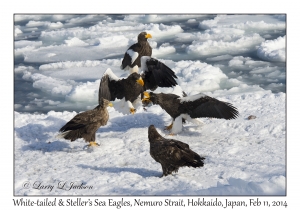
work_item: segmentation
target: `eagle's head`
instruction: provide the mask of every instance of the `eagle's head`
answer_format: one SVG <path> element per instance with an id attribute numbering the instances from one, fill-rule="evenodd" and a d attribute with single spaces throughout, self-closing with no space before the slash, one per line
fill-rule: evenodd
<path id="1" fill-rule="evenodd" d="M 105 108 L 109 106 L 112 107 L 113 105 L 109 100 L 105 99 L 102 97 L 101 97 L 99 105 L 103 108 Z"/>
<path id="2" fill-rule="evenodd" d="M 131 85 L 134 85 L 136 83 L 142 86 L 144 86 L 144 82 L 140 75 L 138 73 L 134 72 L 135 73 L 130 74 L 127 79 Z"/>
<path id="3" fill-rule="evenodd" d="M 138 41 L 147 41 L 148 38 L 152 38 L 152 35 L 147 33 L 148 32 L 141 32 L 138 36 Z"/>
<path id="4" fill-rule="evenodd" d="M 150 125 L 148 128 L 148 138 L 149 142 L 160 141 L 158 140 L 163 140 L 163 138 L 157 131 L 154 125 Z"/>
<path id="5" fill-rule="evenodd" d="M 146 92 L 146 91 L 142 94 L 144 94 L 144 97 L 142 101 L 144 104 L 149 104 L 151 102 L 154 104 L 158 104 L 159 102 L 159 100 L 157 94 L 156 94 L 152 92 Z"/>

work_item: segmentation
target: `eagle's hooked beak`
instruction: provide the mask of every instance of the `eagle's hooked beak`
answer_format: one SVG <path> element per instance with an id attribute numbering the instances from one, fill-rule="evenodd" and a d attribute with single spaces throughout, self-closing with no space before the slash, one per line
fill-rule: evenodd
<path id="1" fill-rule="evenodd" d="M 142 102 L 145 101 L 150 101 L 150 94 L 149 93 L 145 91 L 144 93 L 143 91 L 144 97 L 142 100 Z"/>
<path id="2" fill-rule="evenodd" d="M 152 35 L 151 34 L 147 34 L 146 36 L 145 34 L 145 38 L 148 38 L 146 39 L 151 38 L 152 38 Z"/>
<path id="3" fill-rule="evenodd" d="M 108 105 L 108 106 L 113 107 L 113 103 L 111 101 Z"/>
<path id="4" fill-rule="evenodd" d="M 141 77 L 137 80 L 135 81 L 142 86 L 144 86 L 144 82 L 142 78 Z"/>

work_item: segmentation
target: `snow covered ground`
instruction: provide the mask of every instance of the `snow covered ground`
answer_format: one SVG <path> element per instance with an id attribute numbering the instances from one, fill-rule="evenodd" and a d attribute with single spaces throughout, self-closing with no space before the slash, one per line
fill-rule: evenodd
<path id="1" fill-rule="evenodd" d="M 15 60 L 14 165 L 14 195 L 286 195 L 286 104 L 285 81 L 286 76 L 285 49 L 285 15 L 188 15 L 128 15 L 114 18 L 106 15 L 15 15 Z M 201 119 L 205 124 L 199 127 L 190 123 L 185 124 L 183 132 L 171 137 L 163 128 L 171 122 L 171 118 L 158 106 L 147 107 L 147 112 L 140 106 L 135 115 L 124 115 L 109 107 L 110 119 L 108 124 L 97 131 L 97 141 L 101 146 L 94 149 L 82 149 L 86 144 L 82 139 L 72 142 L 56 138 L 59 128 L 79 112 L 96 107 L 100 79 L 104 71 L 110 67 L 117 76 L 127 76 L 119 68 L 122 56 L 128 46 L 135 42 L 137 34 L 144 30 L 150 32 L 154 38 L 149 41 L 154 50 L 154 56 L 173 69 L 178 77 L 177 83 L 189 95 L 203 93 L 233 104 L 240 111 L 240 117 L 234 120 Z M 152 159 L 149 153 L 148 128 L 153 123 L 161 134 L 188 143 L 193 151 L 206 157 L 204 168 L 180 168 L 177 174 L 161 178 L 161 166 Z M 88 187 L 92 185 L 92 189 L 67 189 L 71 182 Z M 159 89 L 155 92 L 165 91 L 170 93 L 174 89 Z M 255 115 L 257 119 L 247 120 L 248 115 Z M 57 188 L 64 185 L 65 190 Z"/>
<path id="2" fill-rule="evenodd" d="M 175 136 L 168 136 L 167 132 L 163 130 L 164 126 L 170 123 L 171 119 L 159 106 L 149 106 L 145 112 L 141 107 L 135 115 L 123 115 L 114 110 L 114 108 L 109 108 L 110 119 L 107 126 L 100 128 L 97 133 L 97 142 L 102 145 L 95 149 L 82 149 L 86 144 L 82 139 L 72 142 L 55 138 L 60 127 L 74 116 L 77 112 L 59 112 L 51 111 L 46 114 L 36 115 L 15 112 L 15 195 L 281 195 L 285 195 L 286 171 L 285 137 L 286 133 L 285 120 L 285 94 L 261 90 L 253 92 L 233 94 L 217 98 L 234 104 L 240 110 L 240 118 L 233 120 L 203 119 L 204 125 L 200 127 L 189 123 L 184 126 L 183 132 Z M 162 173 L 161 166 L 152 159 L 149 153 L 148 128 L 151 123 L 155 125 L 160 133 L 168 138 L 173 138 L 188 143 L 193 150 L 206 157 L 204 168 L 181 168 L 177 174 L 170 176 L 159 178 Z M 89 186 L 93 186 L 93 190 L 73 190 L 67 191 L 56 188 L 59 182 L 77 182 Z M 44 185 L 54 185 L 55 187 L 51 192 L 49 189 L 39 190 L 31 188 L 25 190 L 22 185 L 27 181 L 31 183 L 40 182 Z M 257 119 L 247 120 L 248 115 L 255 115 Z"/>

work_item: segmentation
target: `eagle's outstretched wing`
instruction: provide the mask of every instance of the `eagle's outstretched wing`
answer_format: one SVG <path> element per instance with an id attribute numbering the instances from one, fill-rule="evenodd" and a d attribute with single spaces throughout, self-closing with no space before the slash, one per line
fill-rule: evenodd
<path id="1" fill-rule="evenodd" d="M 213 118 L 225 119 L 229 120 L 230 119 L 234 119 L 238 117 L 239 113 L 236 107 L 229 103 L 217 100 L 217 99 L 210 97 L 204 94 L 198 94 L 192 96 L 182 97 L 180 100 L 181 103 L 179 107 L 179 111 L 182 113 L 186 113 L 192 118 L 208 117 Z"/>
<path id="2" fill-rule="evenodd" d="M 114 73 L 113 73 L 111 69 L 108 68 L 103 75 L 101 79 L 99 89 L 98 100 L 100 103 L 100 98 L 102 97 L 110 101 L 114 101 L 117 97 L 119 99 L 124 97 L 123 88 L 118 87 L 121 85 L 120 77 L 119 79 Z"/>
<path id="3" fill-rule="evenodd" d="M 145 90 L 149 89 L 153 91 L 154 90 L 158 87 L 172 87 L 177 85 L 176 79 L 177 77 L 174 72 L 173 70 L 172 70 L 167 66 L 163 63 L 155 59 L 148 56 L 143 56 L 141 59 L 141 68 L 144 72 L 143 71 L 142 77 L 145 83 Z"/>

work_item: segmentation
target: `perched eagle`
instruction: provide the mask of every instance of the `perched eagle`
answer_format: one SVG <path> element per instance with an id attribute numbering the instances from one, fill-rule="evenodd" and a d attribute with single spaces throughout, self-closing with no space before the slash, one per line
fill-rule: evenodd
<path id="1" fill-rule="evenodd" d="M 174 172 L 178 172 L 179 167 L 187 166 L 189 167 L 191 166 L 195 168 L 198 167 L 202 167 L 204 164 L 203 160 L 206 158 L 201 157 L 196 153 L 189 148 L 189 145 L 180 141 L 172 139 L 166 139 L 161 136 L 157 131 L 154 125 L 150 125 L 148 129 L 148 137 L 150 144 L 150 154 L 153 159 L 161 164 L 163 172 L 162 176 L 166 176 Z"/>
<path id="2" fill-rule="evenodd" d="M 57 137 L 63 138 L 69 140 L 74 141 L 79 138 L 83 138 L 86 142 L 90 142 L 88 146 L 95 146 L 99 145 L 95 142 L 95 138 L 96 132 L 100 126 L 102 126 L 106 125 L 109 118 L 109 114 L 107 110 L 108 105 L 109 106 L 113 106 L 111 102 L 105 99 L 101 98 L 98 106 L 91 110 L 86 111 L 78 114 L 61 128 L 58 132 L 61 132 Z"/>
<path id="3" fill-rule="evenodd" d="M 143 56 L 141 60 L 142 60 L 143 72 L 140 74 L 134 72 L 126 78 L 120 78 L 115 75 L 112 70 L 108 68 L 103 75 L 100 82 L 99 91 L 99 99 L 102 97 L 110 101 L 114 101 L 117 99 L 121 99 L 121 105 L 116 105 L 115 108 L 119 111 L 121 111 L 125 114 L 132 113 L 134 115 L 135 111 L 133 104 L 138 98 L 143 96 L 143 92 L 147 90 L 154 90 L 158 87 L 172 87 L 177 85 L 175 78 L 177 78 L 175 74 L 171 69 L 161 62 L 153 58 L 147 56 Z"/>
<path id="4" fill-rule="evenodd" d="M 128 48 L 128 49 L 124 55 L 124 57 L 122 61 L 122 64 L 120 68 L 123 70 L 130 70 L 130 73 L 137 72 L 138 72 L 138 68 L 141 67 L 141 60 L 140 60 L 142 56 L 151 56 L 152 54 L 152 49 L 147 40 L 148 38 L 152 38 L 151 34 L 147 34 L 146 32 L 141 32 L 138 36 L 138 43 L 133 44 L 132 46 Z"/>
<path id="5" fill-rule="evenodd" d="M 186 120 L 196 124 L 201 124 L 201 122 L 193 118 L 199 118 L 204 117 L 224 119 L 228 120 L 236 118 L 239 114 L 238 110 L 230 103 L 220 101 L 214 98 L 208 96 L 204 94 L 200 94 L 189 96 L 183 97 L 173 94 L 168 94 L 162 93 L 156 94 L 152 92 L 144 92 L 144 99 L 145 103 L 149 103 L 150 100 L 154 104 L 158 104 L 163 109 L 174 119 L 171 125 L 166 127 L 166 129 L 171 130 L 171 134 L 175 134 L 181 132 L 182 128 L 182 121 Z"/>

